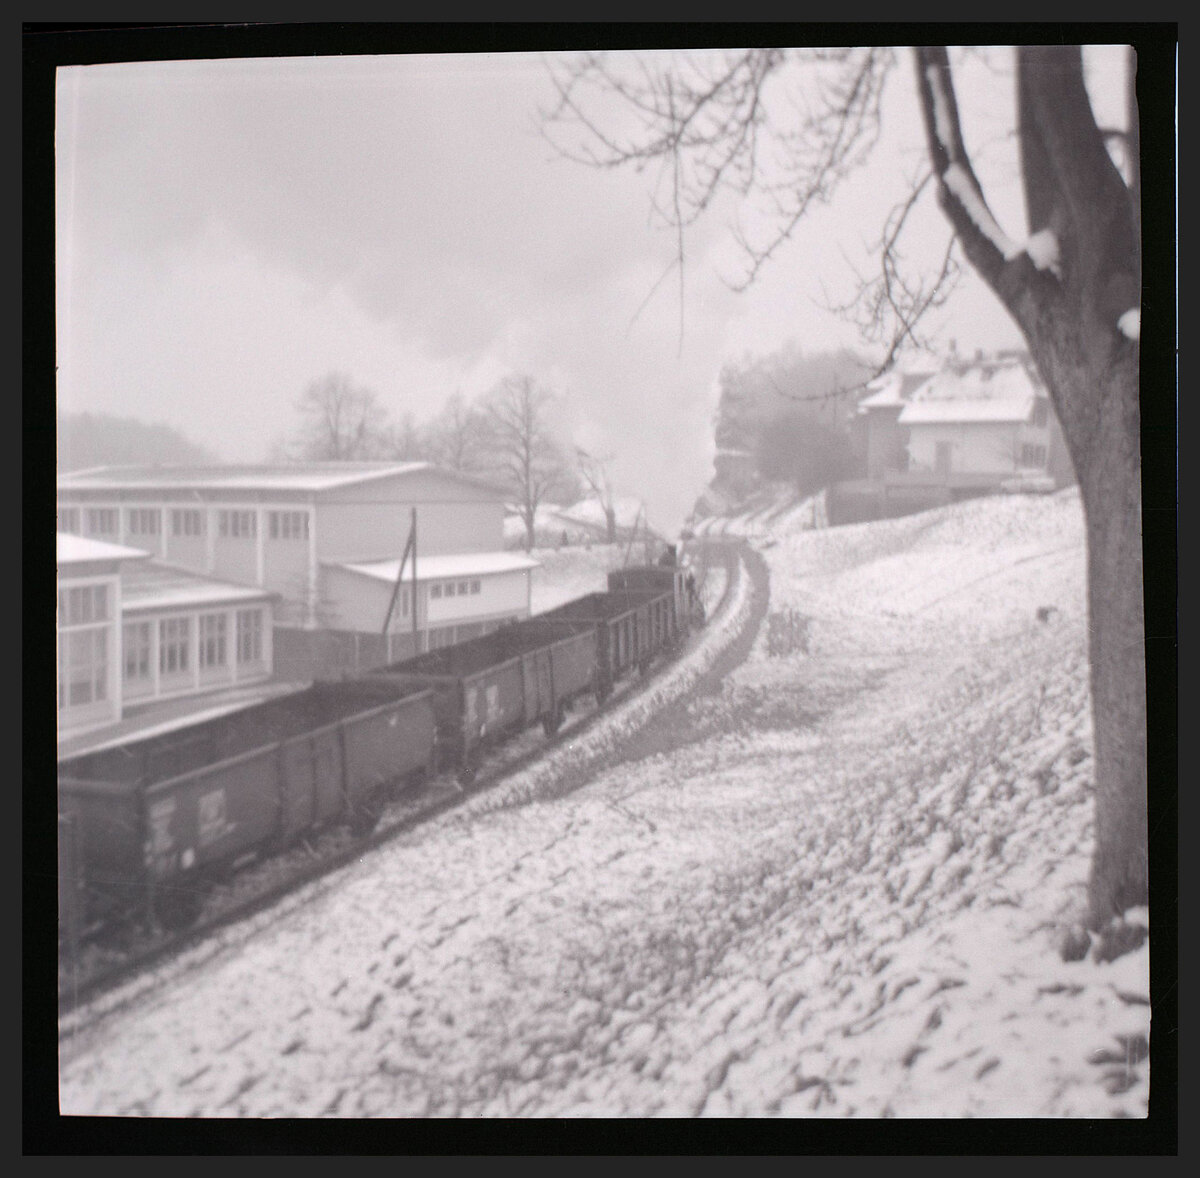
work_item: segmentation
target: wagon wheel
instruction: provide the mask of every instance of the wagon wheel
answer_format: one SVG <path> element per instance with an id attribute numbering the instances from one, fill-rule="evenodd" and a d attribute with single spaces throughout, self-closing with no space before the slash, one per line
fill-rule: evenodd
<path id="1" fill-rule="evenodd" d="M 473 755 L 466 753 L 457 773 L 457 780 L 460 786 L 467 787 L 473 785 L 477 777 L 478 770 Z"/>
<path id="2" fill-rule="evenodd" d="M 160 926 L 171 932 L 181 932 L 192 926 L 198 918 L 202 907 L 205 889 L 202 880 L 192 876 L 184 883 L 179 883 L 156 892 L 154 900 L 154 914 Z"/>

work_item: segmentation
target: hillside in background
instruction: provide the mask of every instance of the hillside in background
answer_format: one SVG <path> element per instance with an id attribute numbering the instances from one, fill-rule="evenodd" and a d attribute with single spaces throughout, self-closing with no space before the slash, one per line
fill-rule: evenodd
<path id="1" fill-rule="evenodd" d="M 62 473 L 102 466 L 162 463 L 211 463 L 217 461 L 216 456 L 172 427 L 159 423 L 147 423 L 137 419 L 107 414 L 70 413 L 59 415 L 57 421 L 58 449 L 58 471 Z"/>

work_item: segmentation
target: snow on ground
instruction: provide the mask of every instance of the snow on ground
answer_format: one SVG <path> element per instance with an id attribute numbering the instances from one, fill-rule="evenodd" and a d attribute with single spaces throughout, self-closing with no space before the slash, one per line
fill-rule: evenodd
<path id="1" fill-rule="evenodd" d="M 61 1042 L 60 1094 L 64 1113 L 160 1116 L 469 1116 L 1144 1117 L 1149 1089 L 1148 946 L 1108 963 L 1060 960 L 1056 941 L 1081 906 L 1091 844 L 1091 736 L 1087 694 L 1082 514 L 1074 492 L 1050 497 L 981 500 L 897 520 L 830 530 L 774 531 L 760 546 L 770 571 L 770 609 L 748 659 L 715 690 L 696 690 L 649 722 L 634 711 L 613 721 L 626 735 L 570 793 L 516 786 L 497 806 L 456 814 L 392 843 L 194 954 L 89 1026 L 67 1024 Z M 689 658 L 701 661 L 753 590 L 740 580 L 730 608 Z M 687 659 L 669 673 L 699 684 Z"/>

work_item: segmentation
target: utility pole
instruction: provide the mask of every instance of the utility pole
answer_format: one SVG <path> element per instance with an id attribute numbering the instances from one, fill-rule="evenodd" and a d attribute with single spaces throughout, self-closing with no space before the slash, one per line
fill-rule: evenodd
<path id="1" fill-rule="evenodd" d="M 383 625 L 382 633 L 386 641 L 396 602 L 400 593 L 405 564 L 411 553 L 413 574 L 412 607 L 412 626 L 414 642 L 414 654 L 419 653 L 417 606 L 417 514 L 415 506 L 411 511 L 411 520 L 410 531 L 402 554 L 395 584 Z M 387 654 L 390 660 L 390 648 Z"/>

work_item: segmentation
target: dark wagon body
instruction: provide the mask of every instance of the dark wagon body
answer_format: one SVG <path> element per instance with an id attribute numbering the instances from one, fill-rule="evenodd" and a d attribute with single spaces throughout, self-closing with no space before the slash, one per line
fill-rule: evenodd
<path id="1" fill-rule="evenodd" d="M 664 594 L 657 589 L 624 589 L 617 593 L 593 593 L 541 614 L 530 620 L 545 627 L 588 628 L 595 634 L 598 696 L 603 700 L 615 683 L 636 668 L 644 669 L 650 661 L 670 645 L 670 606 Z"/>
<path id="2" fill-rule="evenodd" d="M 340 820 L 367 830 L 378 817 L 385 797 L 402 781 L 431 771 L 436 757 L 432 695 L 403 685 L 353 680 L 325 683 L 182 729 L 69 759 L 59 763 L 59 810 L 74 828 L 73 852 L 89 885 L 88 906 L 147 907 L 163 921 L 190 908 L 195 895 L 194 878 L 263 851 L 284 846 L 307 831 Z"/>
<path id="3" fill-rule="evenodd" d="M 454 646 L 434 650 L 343 681 L 322 683 L 230 714 L 59 761 L 59 913 L 61 934 L 70 939 L 113 909 L 142 912 L 166 924 L 183 923 L 193 915 L 202 880 L 243 860 L 285 846 L 310 830 L 341 820 L 368 831 L 399 782 L 451 766 L 469 781 L 483 750 L 541 721 L 548 734 L 557 730 L 566 709 L 581 696 L 592 695 L 602 704 L 618 680 L 676 648 L 689 631 L 689 594 L 683 570 L 654 566 L 610 572 L 608 588 Z"/>
<path id="4" fill-rule="evenodd" d="M 668 596 L 671 615 L 669 626 L 672 638 L 676 640 L 686 635 L 690 629 L 693 612 L 693 591 L 689 589 L 687 570 L 674 565 L 663 565 L 633 567 L 608 572 L 608 592 L 614 596 L 634 592 L 657 592 Z"/>
<path id="5" fill-rule="evenodd" d="M 557 729 L 565 709 L 581 695 L 595 690 L 596 656 L 594 632 L 586 625 L 547 630 L 532 619 L 503 626 L 490 634 L 379 668 L 372 675 L 434 691 L 440 749 L 447 763 L 465 767 L 476 757 L 478 750 L 541 721 L 549 733 Z"/>

